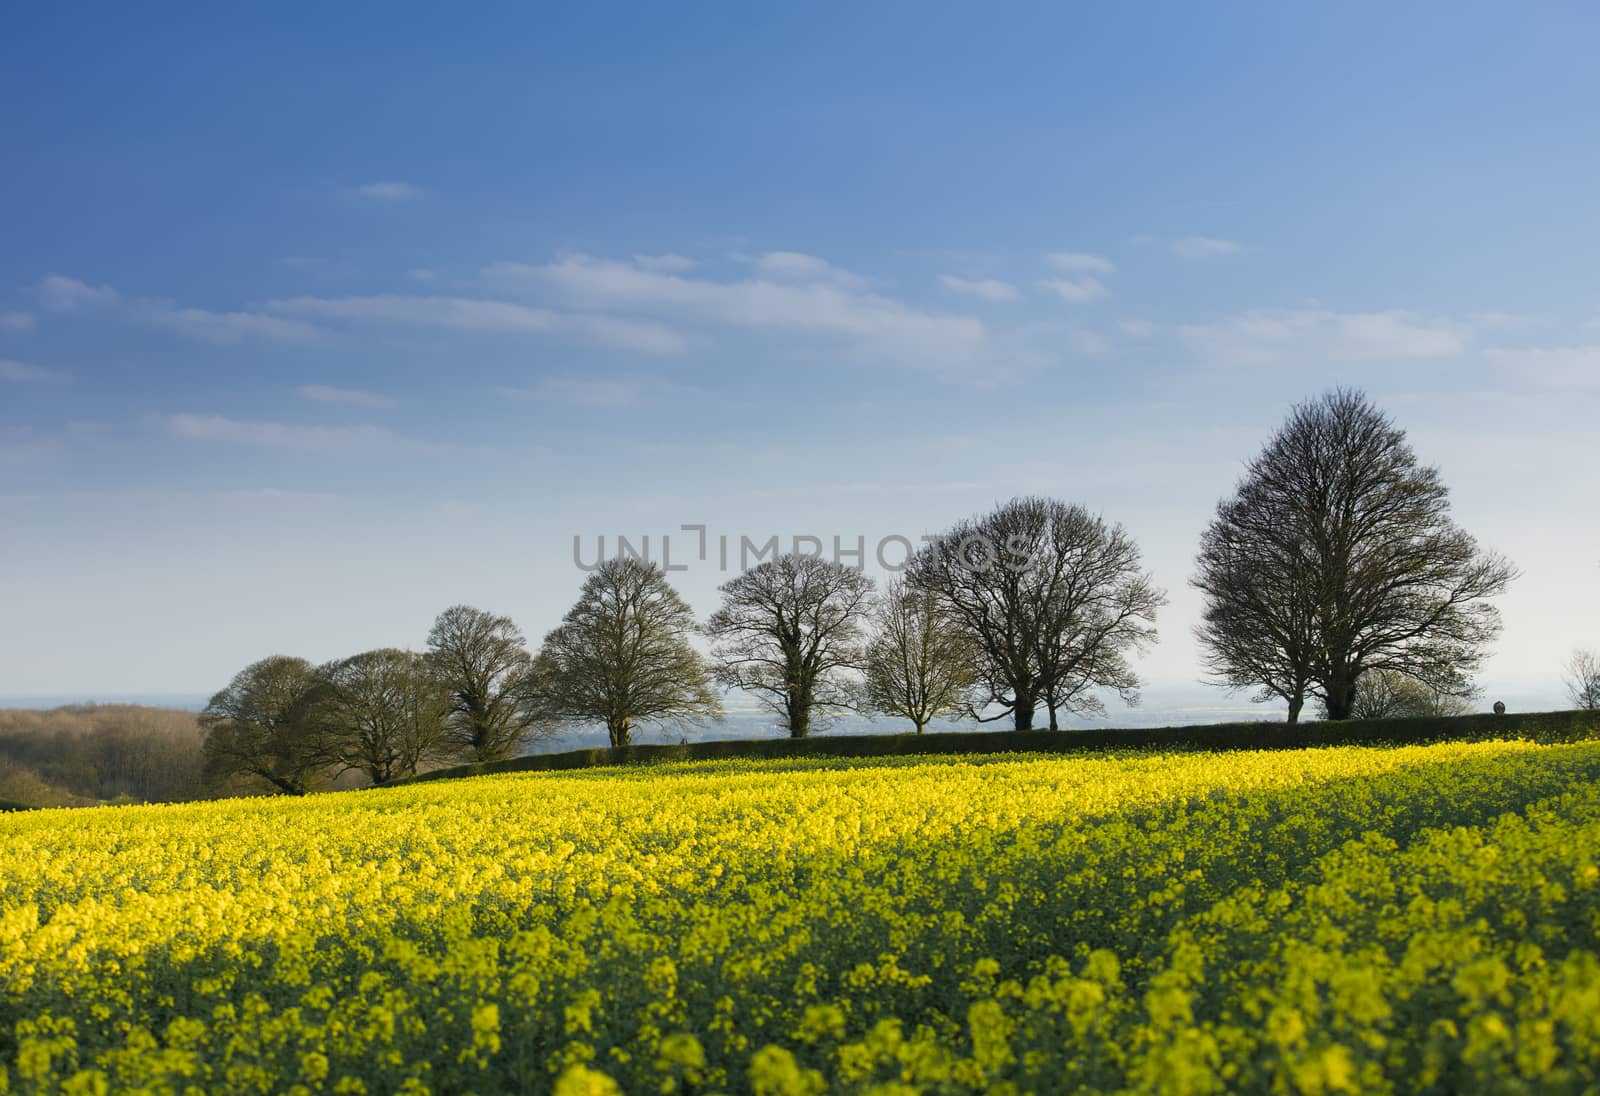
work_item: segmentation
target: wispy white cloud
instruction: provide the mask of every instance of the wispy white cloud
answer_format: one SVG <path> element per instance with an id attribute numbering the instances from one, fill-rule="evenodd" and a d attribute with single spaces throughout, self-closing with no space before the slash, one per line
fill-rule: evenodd
<path id="1" fill-rule="evenodd" d="M 42 305 L 53 311 L 67 312 L 90 307 L 103 308 L 114 307 L 121 303 L 120 295 L 113 289 L 107 286 L 93 287 L 80 280 L 60 275 L 50 275 L 41 280 L 39 294 Z"/>
<path id="2" fill-rule="evenodd" d="M 1126 335 L 1136 338 L 1147 338 L 1154 334 L 1155 326 L 1151 321 L 1142 319 L 1127 319 L 1119 322 L 1118 327 Z"/>
<path id="3" fill-rule="evenodd" d="M 35 325 L 33 316 L 29 313 L 24 311 L 0 311 L 0 331 L 16 333 L 31 331 Z"/>
<path id="4" fill-rule="evenodd" d="M 554 297 L 573 307 L 602 312 L 669 316 L 675 321 L 732 329 L 845 339 L 861 350 L 902 362 L 943 370 L 971 363 L 986 344 L 986 329 L 976 317 L 928 312 L 878 294 L 854 289 L 835 281 L 794 281 L 759 278 L 725 282 L 643 270 L 631 264 L 574 254 L 545 265 L 499 263 L 483 270 L 483 281 L 502 290 Z M 796 271 L 807 264 L 793 262 Z"/>
<path id="5" fill-rule="evenodd" d="M 285 341 L 299 341 L 314 338 L 317 333 L 314 327 L 298 321 L 252 312 L 214 312 L 195 308 L 181 307 L 164 301 L 139 301 L 130 306 L 130 315 L 145 325 L 174 332 L 189 338 L 221 344 L 231 344 L 246 338 L 256 337 Z"/>
<path id="6" fill-rule="evenodd" d="M 1005 301 L 1017 299 L 1020 295 L 1016 287 L 1006 282 L 994 279 L 969 279 L 952 275 L 941 275 L 939 281 L 944 288 L 952 292 L 972 296 L 989 301 Z"/>
<path id="7" fill-rule="evenodd" d="M 1529 332 L 1552 327 L 1555 318 L 1551 314 L 1537 313 L 1518 313 L 1494 310 L 1467 313 L 1464 318 L 1474 330 L 1484 334 L 1497 333 Z"/>
<path id="8" fill-rule="evenodd" d="M 436 272 L 427 268 L 414 268 L 408 272 L 408 277 L 413 280 L 419 282 L 430 283 L 436 280 L 437 276 Z"/>
<path id="9" fill-rule="evenodd" d="M 330 450 L 367 449 L 395 444 L 400 439 L 386 428 L 374 425 L 314 426 L 234 419 L 219 415 L 175 414 L 165 420 L 166 431 L 172 436 L 185 441 L 234 444 L 270 448 L 301 450 Z"/>
<path id="10" fill-rule="evenodd" d="M 318 384 L 307 384 L 299 387 L 296 391 L 303 398 L 318 402 L 335 403 L 368 408 L 387 408 L 394 406 L 394 402 L 389 396 L 365 390 L 345 388 Z"/>
<path id="11" fill-rule="evenodd" d="M 402 181 L 379 181 L 361 185 L 353 188 L 350 193 L 356 197 L 382 203 L 403 203 L 417 200 L 425 196 L 425 189 L 413 183 Z"/>
<path id="12" fill-rule="evenodd" d="M 1058 270 L 1068 272 L 1081 272 L 1103 274 L 1108 274 L 1114 271 L 1114 264 L 1108 259 L 1097 254 L 1078 252 L 1056 252 L 1046 255 L 1046 263 Z"/>
<path id="13" fill-rule="evenodd" d="M 1183 259 L 1194 259 L 1223 256 L 1237 253 L 1242 250 L 1242 245 L 1236 241 L 1200 236 L 1189 236 L 1172 241 L 1171 248 L 1174 254 Z"/>
<path id="14" fill-rule="evenodd" d="M 642 269 L 657 271 L 684 271 L 698 266 L 697 260 L 674 253 L 669 253 L 658 255 L 645 255 L 636 253 L 632 256 L 634 263 Z"/>
<path id="15" fill-rule="evenodd" d="M 1040 288 L 1070 303 L 1084 303 L 1105 297 L 1108 291 L 1102 282 L 1096 277 L 1086 275 L 1074 278 L 1045 279 L 1038 283 Z"/>
<path id="16" fill-rule="evenodd" d="M 1323 309 L 1249 311 L 1211 323 L 1183 325 L 1179 334 L 1197 352 L 1216 359 L 1246 362 L 1271 362 L 1294 356 L 1308 360 L 1402 360 L 1436 358 L 1462 353 L 1472 340 L 1470 325 L 1447 317 L 1432 317 L 1401 310 L 1360 313 L 1344 313 Z"/>
<path id="17" fill-rule="evenodd" d="M 336 298 L 305 296 L 269 301 L 265 307 L 271 312 L 317 320 L 370 323 L 384 325 L 430 327 L 479 332 L 502 333 L 548 332 L 556 328 L 557 318 L 553 312 L 504 301 L 457 297 L 402 295 L 373 296 Z"/>
<path id="18" fill-rule="evenodd" d="M 776 280 L 805 282 L 828 281 L 849 289 L 866 289 L 873 283 L 870 279 L 843 269 L 817 256 L 793 251 L 769 251 L 755 258 L 752 265 L 759 274 Z"/>
<path id="19" fill-rule="evenodd" d="M 1600 389 L 1600 343 L 1568 347 L 1512 348 L 1491 348 L 1484 351 L 1485 357 L 1493 364 L 1512 373 L 1520 379 L 1540 386 L 1593 388 Z"/>
<path id="20" fill-rule="evenodd" d="M 15 382 L 25 382 L 43 380 L 53 376 L 47 371 L 34 365 L 12 360 L 0 359 L 0 381 Z"/>
<path id="21" fill-rule="evenodd" d="M 95 310 L 118 314 L 144 326 L 171 331 L 189 338 L 218 343 L 232 343 L 248 337 L 294 341 L 312 339 L 318 332 L 306 324 L 256 312 L 242 311 L 218 312 L 181 306 L 169 301 L 154 299 L 128 299 L 110 286 L 92 286 L 80 280 L 52 274 L 41 281 L 39 289 L 40 300 L 51 310 L 64 313 Z"/>
<path id="22" fill-rule="evenodd" d="M 297 297 L 267 303 L 268 311 L 308 319 L 411 328 L 431 328 L 483 334 L 542 334 L 573 333 L 603 344 L 646 353 L 677 353 L 688 346 L 682 335 L 660 322 L 599 315 L 569 314 L 503 300 L 463 297 L 383 295 L 339 298 Z"/>

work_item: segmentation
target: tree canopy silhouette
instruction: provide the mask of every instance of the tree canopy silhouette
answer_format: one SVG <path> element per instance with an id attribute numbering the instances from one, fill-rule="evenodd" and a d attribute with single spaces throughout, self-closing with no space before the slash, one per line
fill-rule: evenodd
<path id="1" fill-rule="evenodd" d="M 1360 392 L 1340 389 L 1298 406 L 1245 471 L 1233 497 L 1223 500 L 1202 538 L 1193 585 L 1205 595 L 1203 618 L 1196 631 L 1208 670 L 1217 681 L 1234 688 L 1260 688 L 1259 698 L 1283 697 L 1295 722 L 1308 695 L 1320 698 L 1330 719 L 1350 719 L 1363 673 L 1385 669 L 1415 680 L 1440 695 L 1466 695 L 1486 646 L 1499 631 L 1499 614 L 1488 599 L 1504 591 L 1517 572 L 1505 559 L 1485 551 L 1449 517 L 1448 493 L 1436 469 L 1420 464 L 1401 430 Z"/>

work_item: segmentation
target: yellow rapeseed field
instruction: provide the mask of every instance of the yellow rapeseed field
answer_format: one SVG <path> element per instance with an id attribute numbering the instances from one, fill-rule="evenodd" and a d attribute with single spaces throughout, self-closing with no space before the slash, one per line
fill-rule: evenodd
<path id="1" fill-rule="evenodd" d="M 473 779 L 317 797 L 30 813 L 0 819 L 0 1092 L 762 1092 L 1594 1092 L 1600 1079 L 1600 745 L 1483 744 L 1403 748 L 1109 756 L 718 763 Z"/>

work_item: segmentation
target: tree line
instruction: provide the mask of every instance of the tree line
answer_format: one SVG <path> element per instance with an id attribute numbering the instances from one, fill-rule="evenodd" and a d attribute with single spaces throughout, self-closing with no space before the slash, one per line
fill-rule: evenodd
<path id="1" fill-rule="evenodd" d="M 105 802 L 165 801 L 201 798 L 217 790 L 205 780 L 202 761 L 202 735 L 193 713 L 131 705 L 79 704 L 48 710 L 0 710 L 0 801 L 29 806 L 74 806 Z"/>
<path id="2" fill-rule="evenodd" d="M 428 761 L 497 761 L 563 725 L 604 723 L 612 746 L 627 746 L 640 725 L 698 723 L 722 717 L 717 688 L 743 690 L 765 704 L 793 737 L 814 733 L 842 710 L 906 719 L 920 734 L 933 719 L 1009 720 L 1016 730 L 1031 729 L 1042 713 L 1053 731 L 1064 715 L 1104 712 L 1104 694 L 1136 704 L 1140 682 L 1131 659 L 1156 641 L 1156 613 L 1167 602 L 1124 527 L 1061 499 L 1015 498 L 932 539 L 881 592 L 861 569 L 793 552 L 758 564 L 720 586 L 721 606 L 701 625 L 658 565 L 627 555 L 603 561 L 588 575 L 571 610 L 532 652 L 513 620 L 464 605 L 441 612 L 422 652 L 382 649 L 321 666 L 279 655 L 248 666 L 202 713 L 210 772 L 253 777 L 281 791 L 299 794 L 338 770 L 359 769 L 376 783 L 409 774 Z M 1202 534 L 1193 584 L 1205 598 L 1196 633 L 1210 682 L 1286 703 L 1291 724 L 1313 700 L 1327 719 L 1458 712 L 1475 692 L 1471 679 L 1501 624 L 1492 600 L 1516 577 L 1515 568 L 1454 524 L 1440 473 L 1419 461 L 1401 430 L 1361 392 L 1341 389 L 1296 406 L 1248 467 Z M 696 634 L 710 640 L 709 656 L 694 648 Z"/>

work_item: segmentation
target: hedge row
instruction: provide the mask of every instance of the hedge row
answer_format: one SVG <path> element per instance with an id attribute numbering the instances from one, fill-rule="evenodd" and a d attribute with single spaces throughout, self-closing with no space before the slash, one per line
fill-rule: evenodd
<path id="1" fill-rule="evenodd" d="M 926 734 L 828 735 L 796 739 L 721 740 L 682 744 L 594 748 L 463 765 L 431 771 L 395 783 L 510 772 L 553 771 L 670 761 L 818 757 L 858 758 L 878 756 L 1019 753 L 1073 753 L 1123 749 L 1182 750 L 1287 749 L 1343 745 L 1420 745 L 1438 742 L 1518 739 L 1550 744 L 1600 738 L 1600 711 L 1581 710 L 1498 715 L 1478 714 L 1456 717 L 1309 722 L 1296 725 L 1264 721 L 1137 729 L 930 732 Z"/>

